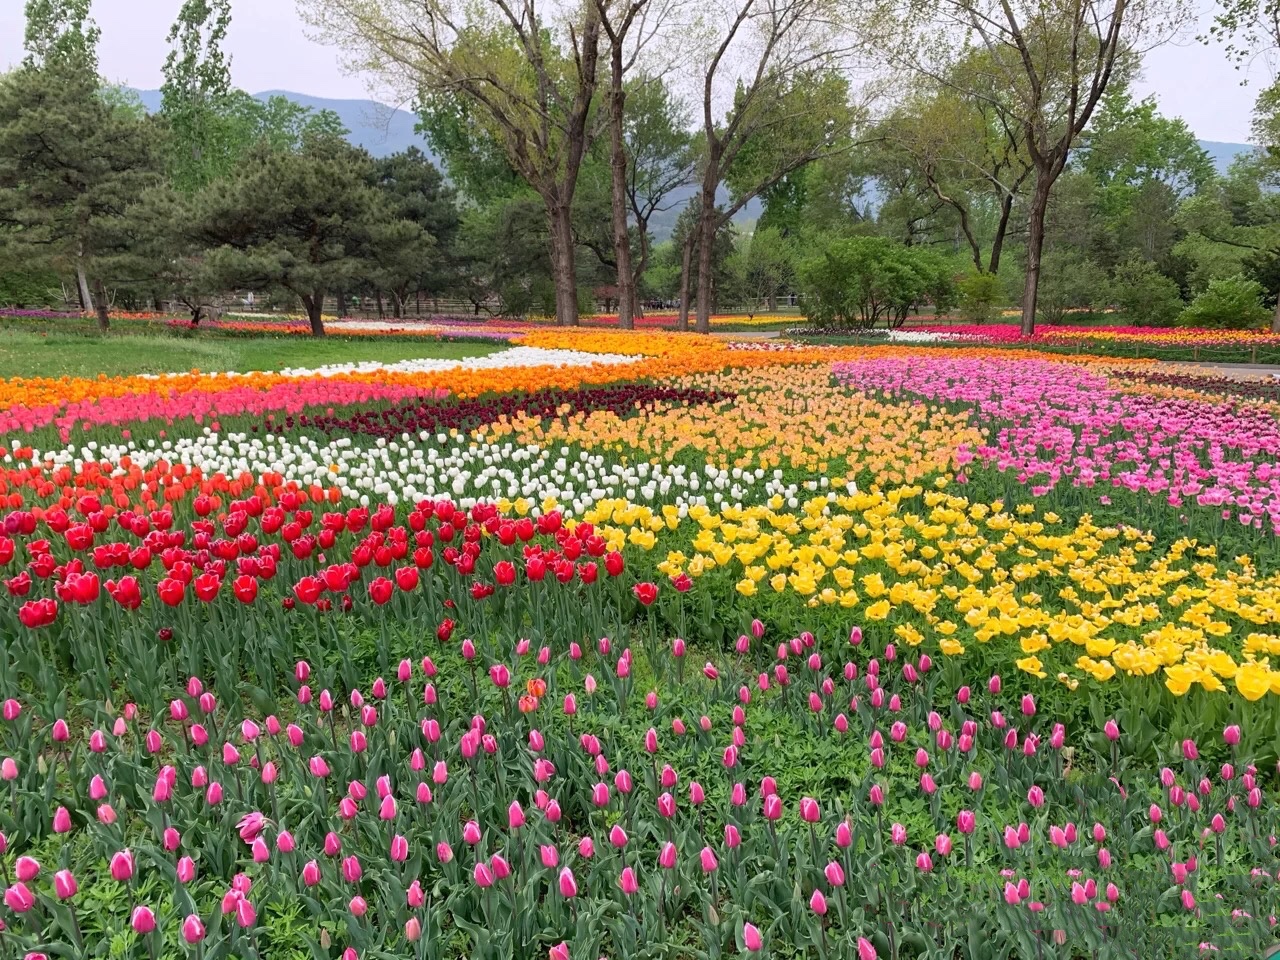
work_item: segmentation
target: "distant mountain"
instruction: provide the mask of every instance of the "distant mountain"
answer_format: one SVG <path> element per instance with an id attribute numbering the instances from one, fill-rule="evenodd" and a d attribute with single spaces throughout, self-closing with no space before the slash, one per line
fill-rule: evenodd
<path id="1" fill-rule="evenodd" d="M 350 132 L 349 138 L 352 143 L 362 147 L 375 157 L 386 156 L 403 150 L 410 146 L 416 146 L 436 160 L 425 139 L 415 131 L 417 116 L 409 111 L 390 107 L 371 100 L 354 100 L 321 98 L 282 90 L 271 90 L 253 94 L 256 99 L 264 101 L 273 96 L 282 96 L 300 105 L 316 111 L 332 110 Z M 148 111 L 157 112 L 161 105 L 161 92 L 156 90 L 136 90 L 137 94 Z"/>
<path id="2" fill-rule="evenodd" d="M 1243 153 L 1250 153 L 1259 148 L 1249 144 L 1233 143 L 1200 140 L 1198 145 L 1207 152 L 1213 161 L 1216 169 L 1221 174 L 1225 174 L 1236 157 Z"/>

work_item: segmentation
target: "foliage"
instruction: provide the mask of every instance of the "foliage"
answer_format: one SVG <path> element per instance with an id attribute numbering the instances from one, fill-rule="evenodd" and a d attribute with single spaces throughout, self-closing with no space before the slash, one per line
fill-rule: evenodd
<path id="1" fill-rule="evenodd" d="M 163 68 L 162 113 L 169 127 L 168 156 L 171 180 L 180 190 L 191 191 L 229 172 L 244 150 L 244 112 L 236 110 L 232 91 L 229 60 L 220 49 L 231 20 L 230 0 L 185 0 L 167 38 L 171 48 Z"/>
<path id="2" fill-rule="evenodd" d="M 1175 282 L 1160 272 L 1150 260 L 1135 258 L 1116 268 L 1113 274 L 1110 299 L 1130 323 L 1139 326 L 1171 326 L 1185 307 Z"/>
<path id="3" fill-rule="evenodd" d="M 1270 312 L 1262 305 L 1263 288 L 1257 281 L 1248 279 L 1241 275 L 1211 280 L 1203 291 L 1182 311 L 1177 321 L 1180 326 L 1204 328 L 1247 329 L 1256 327 L 1267 321 Z"/>
<path id="4" fill-rule="evenodd" d="M 23 308 L 29 308 L 61 303 L 62 293 L 60 278 L 56 271 L 22 256 L 15 256 L 12 251 L 7 251 L 0 240 L 0 305 Z"/>
<path id="5" fill-rule="evenodd" d="M 97 75 L 97 43 L 101 33 L 89 15 L 90 0 L 27 0 L 25 8 L 25 29 L 24 46 L 28 53 L 23 65 L 29 68 L 54 68 L 66 70 L 70 74 L 79 74 L 87 80 Z"/>
<path id="6" fill-rule="evenodd" d="M 1038 318 L 1044 323 L 1059 324 L 1065 321 L 1070 311 L 1089 310 L 1102 305 L 1106 296 L 1106 274 L 1097 263 L 1072 250 L 1050 250 L 1043 259 L 1043 277 L 1040 290 Z"/>
<path id="7" fill-rule="evenodd" d="M 998 307 L 1003 298 L 1003 289 L 999 278 L 994 274 L 982 272 L 969 272 L 956 284 L 961 315 L 965 319 L 972 322 L 983 323 L 993 320 L 998 314 Z"/>
<path id="8" fill-rule="evenodd" d="M 775 310 L 778 296 L 786 292 L 793 281 L 797 256 L 795 245 L 775 227 L 758 227 L 752 234 L 738 245 L 734 255 L 740 262 L 739 270 L 743 304 L 749 317 L 764 309 Z"/>
<path id="9" fill-rule="evenodd" d="M 194 199 L 190 227 L 193 238 L 208 248 L 207 266 L 224 287 L 263 286 L 284 288 L 300 298 L 307 310 L 314 334 L 324 334 L 321 312 L 326 293 L 349 287 L 388 258 L 416 250 L 422 255 L 425 236 L 420 225 L 394 217 L 374 185 L 374 164 L 367 154 L 331 136 L 309 138 L 297 154 L 259 145 L 234 175 L 206 186 Z"/>
<path id="10" fill-rule="evenodd" d="M 1098 182 L 1104 191 L 1115 191 L 1120 195 L 1107 198 L 1103 205 L 1109 209 L 1129 201 L 1123 194 L 1153 180 L 1165 183 L 1179 198 L 1199 192 L 1214 178 L 1212 160 L 1182 119 L 1160 116 L 1154 96 L 1136 103 L 1128 86 L 1111 87 L 1103 98 L 1097 112 L 1077 151 L 1077 164 Z"/>
<path id="11" fill-rule="evenodd" d="M 410 245 L 389 250 L 390 255 L 375 266 L 374 286 L 391 292 L 395 298 L 396 316 L 409 295 L 418 292 L 437 296 L 455 284 L 459 266 L 455 254 L 460 223 L 454 192 L 425 154 L 414 147 L 374 162 L 375 183 L 384 200 L 386 209 L 393 218 L 415 224 L 432 243 L 429 250 L 420 245 Z"/>
<path id="12" fill-rule="evenodd" d="M 127 213 L 145 189 L 159 181 L 154 158 L 154 126 L 127 107 L 115 104 L 101 94 L 96 77 L 54 67 L 25 66 L 0 78 L 0 222 L 19 229 L 4 236 L 11 246 L 54 263 L 64 270 L 82 269 L 97 288 L 94 298 L 105 301 L 105 283 L 113 277 L 112 258 L 126 254 L 133 244 Z"/>
<path id="13" fill-rule="evenodd" d="M 882 320 L 890 327 L 900 326 L 910 311 L 926 302 L 931 302 L 940 313 L 954 304 L 955 290 L 948 263 L 932 252 L 895 243 L 884 238 L 854 237 L 843 239 L 830 239 L 820 253 L 802 261 L 799 270 L 806 316 L 819 329 L 870 329 Z"/>

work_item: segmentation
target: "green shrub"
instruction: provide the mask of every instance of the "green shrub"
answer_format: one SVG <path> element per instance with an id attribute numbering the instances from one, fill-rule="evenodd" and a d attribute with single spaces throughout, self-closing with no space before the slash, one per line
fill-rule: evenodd
<path id="1" fill-rule="evenodd" d="M 0 306 L 23 308 L 51 307 L 62 303 L 61 285 L 58 275 L 52 271 L 40 270 L 5 269 L 0 266 Z"/>
<path id="2" fill-rule="evenodd" d="M 911 310 L 926 302 L 932 303 L 939 312 L 947 311 L 955 303 L 955 286 L 946 260 L 931 251 L 903 245 L 880 237 L 850 237 L 830 240 L 820 253 L 801 262 L 798 273 L 805 300 L 806 316 L 814 326 L 822 329 L 853 330 L 872 329 L 881 319 L 890 327 L 900 327 Z"/>
<path id="3" fill-rule="evenodd" d="M 1269 313 L 1262 304 L 1263 288 L 1257 281 L 1249 280 L 1240 274 L 1228 278 L 1211 280 L 1204 292 L 1198 295 L 1177 319 L 1178 325 L 1187 327 L 1229 329 L 1246 329 L 1258 327 L 1267 321 Z"/>
<path id="4" fill-rule="evenodd" d="M 1176 282 L 1159 271 L 1150 260 L 1135 258 L 1115 268 L 1111 285 L 1111 300 L 1123 313 L 1128 322 L 1138 326 L 1170 326 L 1186 306 L 1180 295 Z"/>
<path id="5" fill-rule="evenodd" d="M 1091 310 L 1105 299 L 1106 275 L 1098 264 L 1073 251 L 1050 251 L 1042 259 L 1037 308 L 1039 321 L 1048 324 L 1058 324 L 1065 321 L 1070 311 Z"/>
<path id="6" fill-rule="evenodd" d="M 962 318 L 970 322 L 979 323 L 989 322 L 995 319 L 999 313 L 997 305 L 1002 299 L 1002 287 L 999 277 L 994 274 L 983 272 L 976 272 L 965 275 L 958 284 L 959 304 Z"/>

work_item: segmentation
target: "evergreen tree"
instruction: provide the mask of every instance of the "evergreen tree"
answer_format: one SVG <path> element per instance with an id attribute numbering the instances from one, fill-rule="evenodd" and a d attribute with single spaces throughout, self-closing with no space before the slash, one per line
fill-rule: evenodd
<path id="1" fill-rule="evenodd" d="M 373 160 L 336 136 L 306 136 L 301 152 L 280 151 L 263 142 L 254 147 L 232 175 L 207 185 L 193 198 L 190 239 L 208 249 L 204 263 L 223 289 L 243 286 L 285 289 L 299 298 L 307 311 L 313 335 L 324 336 L 323 303 L 329 292 L 350 288 L 371 275 L 385 259 L 409 248 L 423 249 L 425 235 L 419 225 L 395 217 L 374 184 Z"/>
<path id="2" fill-rule="evenodd" d="M 21 67 L 0 79 L 0 223 L 10 228 L 4 235 L 8 245 L 75 273 L 83 308 L 96 311 L 100 328 L 109 327 L 107 283 L 132 241 L 127 215 L 142 192 L 156 182 L 152 124 L 124 99 L 101 87 L 96 71 L 97 30 L 88 18 L 88 0 L 30 0 L 27 6 L 27 59 Z"/>

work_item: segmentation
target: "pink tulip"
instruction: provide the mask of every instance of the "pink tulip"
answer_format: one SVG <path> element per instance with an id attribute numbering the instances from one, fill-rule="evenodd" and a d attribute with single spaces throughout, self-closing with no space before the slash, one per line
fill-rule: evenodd
<path id="1" fill-rule="evenodd" d="M 831 861 L 826 866 L 824 870 L 824 874 L 827 881 L 832 887 L 840 887 L 844 885 L 846 878 L 843 868 L 839 862 L 835 861 Z"/>
<path id="2" fill-rule="evenodd" d="M 60 806 L 54 812 L 54 833 L 68 833 L 72 827 L 72 817 L 65 806 Z"/>
<path id="3" fill-rule="evenodd" d="M 825 916 L 828 910 L 826 899 L 820 890 L 815 889 L 812 894 L 809 903 L 810 909 L 819 916 Z"/>
<path id="4" fill-rule="evenodd" d="M 477 863 L 473 870 L 473 877 L 477 886 L 483 888 L 488 888 L 492 886 L 494 882 L 494 878 L 490 867 L 482 861 Z"/>
<path id="5" fill-rule="evenodd" d="M 674 843 L 668 841 L 664 843 L 661 849 L 659 857 L 659 866 L 665 869 L 670 869 L 674 868 L 676 862 L 677 852 Z"/>
<path id="6" fill-rule="evenodd" d="M 508 823 L 509 829 L 514 830 L 521 828 L 526 824 L 526 818 L 523 809 L 518 801 L 512 801 L 508 809 Z"/>
<path id="7" fill-rule="evenodd" d="M 156 927 L 156 919 L 152 910 L 145 906 L 138 906 L 133 909 L 130 922 L 133 930 L 142 936 L 154 931 Z"/>
<path id="8" fill-rule="evenodd" d="M 878 960 L 878 955 L 872 943 L 864 937 L 859 937 L 857 942 L 858 960 Z"/>
<path id="9" fill-rule="evenodd" d="M 462 833 L 462 840 L 470 846 L 474 846 L 480 842 L 481 836 L 481 831 L 478 823 L 474 820 L 469 820 L 464 825 Z"/>
<path id="10" fill-rule="evenodd" d="M 31 910 L 35 904 L 35 896 L 23 882 L 19 881 L 6 889 L 3 898 L 4 904 L 16 913 L 22 914 Z"/>
<path id="11" fill-rule="evenodd" d="M 206 935 L 206 930 L 205 926 L 199 917 L 193 914 L 187 916 L 184 920 L 181 927 L 181 933 L 186 943 L 193 945 L 202 942 Z"/>
<path id="12" fill-rule="evenodd" d="M 78 891 L 78 884 L 72 872 L 64 869 L 56 872 L 53 879 L 55 895 L 61 900 L 66 900 L 76 895 Z"/>
<path id="13" fill-rule="evenodd" d="M 406 895 L 406 901 L 409 907 L 419 908 L 424 905 L 426 896 L 419 880 L 415 879 L 408 889 Z"/>
<path id="14" fill-rule="evenodd" d="M 393 837 L 390 845 L 389 854 L 392 861 L 403 863 L 408 859 L 409 853 L 409 845 L 407 839 L 403 836 L 398 834 Z"/>
<path id="15" fill-rule="evenodd" d="M 744 924 L 743 933 L 743 940 L 746 950 L 753 952 L 758 952 L 763 949 L 763 940 L 759 929 L 754 925 L 748 922 Z"/>
<path id="16" fill-rule="evenodd" d="M 110 859 L 109 870 L 113 879 L 122 883 L 128 882 L 134 874 L 134 858 L 130 850 L 125 849 L 116 852 Z"/>
<path id="17" fill-rule="evenodd" d="M 619 880 L 619 885 L 625 895 L 634 895 L 639 889 L 637 880 L 634 872 L 631 867 L 625 867 L 622 871 Z"/>
<path id="18" fill-rule="evenodd" d="M 549 869 L 555 868 L 559 864 L 558 852 L 553 845 L 541 845 L 539 849 L 541 861 L 543 867 Z"/>
<path id="19" fill-rule="evenodd" d="M 578 892 L 578 888 L 572 872 L 567 866 L 560 871 L 559 878 L 559 889 L 562 896 L 566 898 L 571 898 L 577 896 Z"/>
<path id="20" fill-rule="evenodd" d="M 321 878 L 321 872 L 317 861 L 313 859 L 306 863 L 302 871 L 302 880 L 305 886 L 312 887 L 318 884 Z"/>
<path id="21" fill-rule="evenodd" d="M 179 882 L 185 884 L 192 882 L 195 878 L 196 873 L 194 861 L 190 856 L 185 856 L 178 861 L 176 871 Z"/>
<path id="22" fill-rule="evenodd" d="M 358 883 L 362 877 L 363 871 L 358 857 L 353 855 L 343 859 L 341 866 L 342 874 L 345 881 L 349 883 Z"/>
<path id="23" fill-rule="evenodd" d="M 711 873 L 718 869 L 718 862 L 713 850 L 709 847 L 704 846 L 700 853 L 700 861 L 701 867 L 704 873 Z"/>

